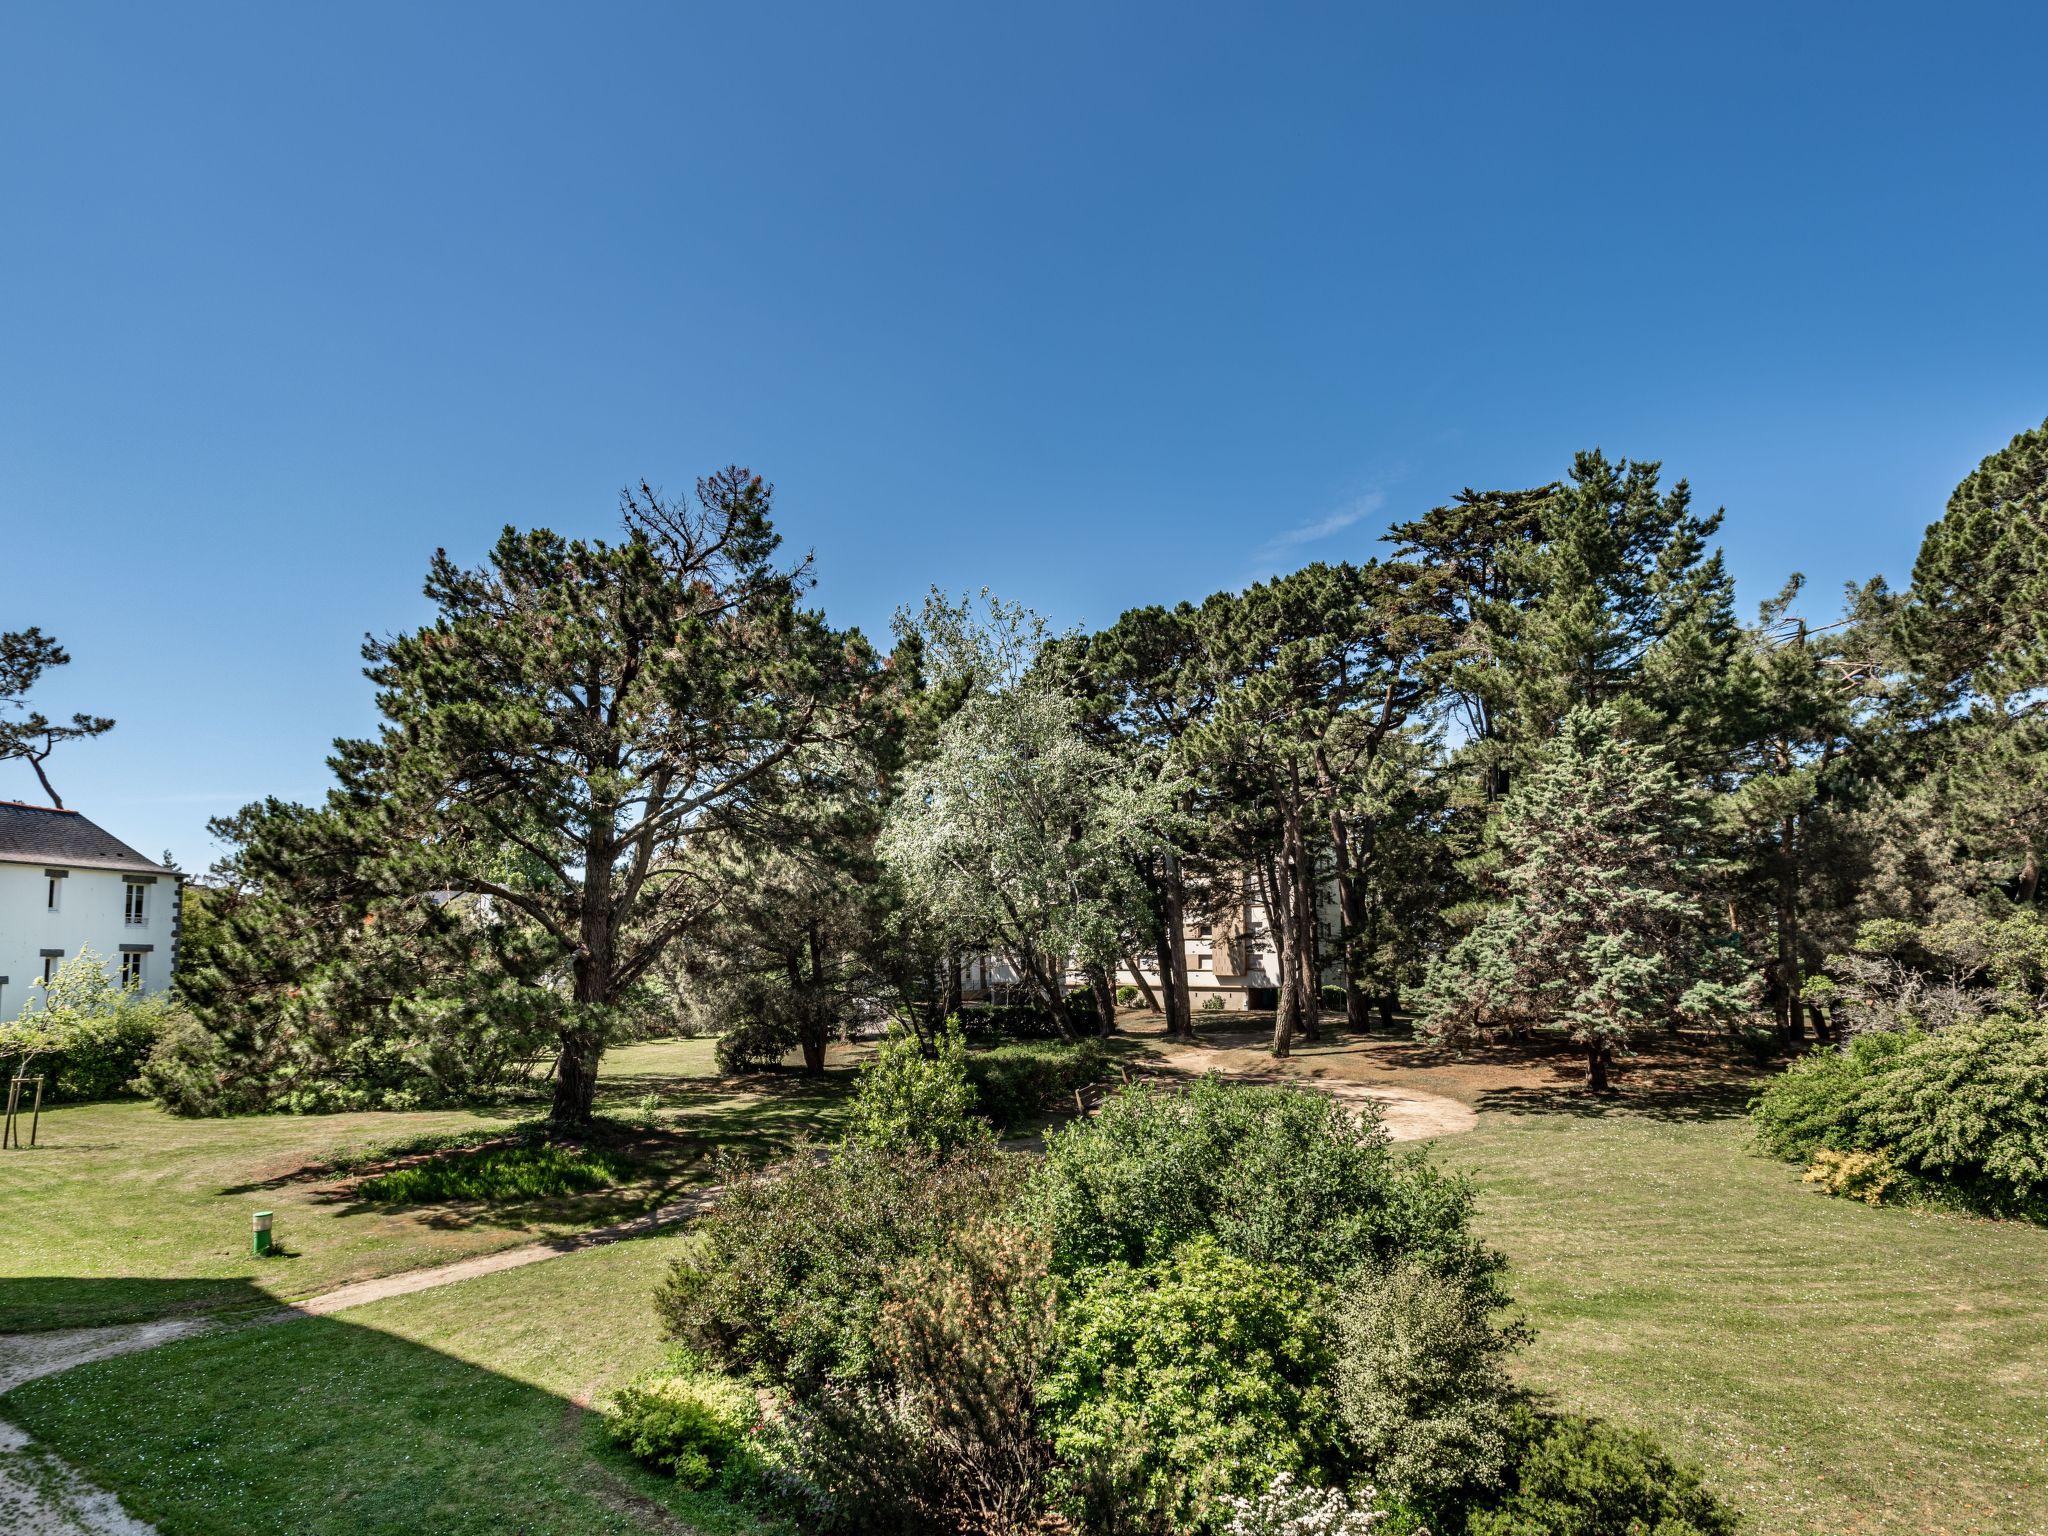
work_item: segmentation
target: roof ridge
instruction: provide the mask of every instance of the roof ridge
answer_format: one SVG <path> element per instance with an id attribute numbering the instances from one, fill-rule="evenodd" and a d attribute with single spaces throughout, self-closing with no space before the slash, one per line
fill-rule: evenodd
<path id="1" fill-rule="evenodd" d="M 5 806 L 40 811 L 56 814 L 76 815 L 80 814 L 75 808 L 46 806 L 15 800 L 0 800 L 0 806 Z"/>

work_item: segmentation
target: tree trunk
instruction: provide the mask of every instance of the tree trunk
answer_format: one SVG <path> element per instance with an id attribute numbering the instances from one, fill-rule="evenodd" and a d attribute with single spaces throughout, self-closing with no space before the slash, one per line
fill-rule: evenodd
<path id="1" fill-rule="evenodd" d="M 550 1120 L 555 1131 L 584 1131 L 593 1121 L 594 1100 L 614 977 L 615 939 L 613 908 L 613 879 L 616 851 L 610 832 L 615 807 L 594 806 L 584 847 L 584 885 L 582 890 L 578 949 L 573 962 L 571 1022 L 562 1032 Z"/>
<path id="2" fill-rule="evenodd" d="M 1777 898 L 1778 972 L 1781 991 L 1779 1014 L 1780 1034 L 1788 1046 L 1797 1046 L 1804 1038 L 1802 982 L 1799 948 L 1797 861 L 1797 821 L 1788 816 L 1781 821 L 1781 854 Z"/>
<path id="3" fill-rule="evenodd" d="M 1369 1028 L 1369 1001 L 1358 973 L 1357 940 L 1362 921 L 1356 877 L 1352 867 L 1349 830 L 1346 818 L 1333 808 L 1329 816 L 1339 921 L 1338 945 L 1345 995 L 1346 1029 L 1360 1034 Z"/>
<path id="4" fill-rule="evenodd" d="M 1126 954 L 1121 960 L 1132 976 L 1134 987 L 1140 995 L 1147 1009 L 1154 1012 L 1164 1012 L 1157 995 L 1145 977 L 1137 955 Z"/>
<path id="5" fill-rule="evenodd" d="M 1177 855 L 1170 853 L 1166 856 L 1162 882 L 1164 931 L 1162 936 L 1161 979 L 1168 1009 L 1167 1026 L 1168 1034 L 1180 1038 L 1193 1038 L 1191 997 L 1187 969 L 1185 934 L 1185 885 Z"/>
<path id="6" fill-rule="evenodd" d="M 941 1010 L 942 1017 L 954 1017 L 960 1014 L 963 998 L 962 962 L 958 951 L 949 949 L 946 960 L 944 989 Z"/>
<path id="7" fill-rule="evenodd" d="M 1088 982 L 1094 998 L 1100 1033 L 1105 1039 L 1114 1033 L 1116 1026 L 1116 1004 L 1113 977 L 1107 966 L 1097 964 L 1087 967 Z"/>
<path id="8" fill-rule="evenodd" d="M 1284 864 L 1284 834 L 1282 864 L 1277 868 L 1267 859 L 1262 873 L 1267 921 L 1278 946 L 1279 992 L 1272 1051 L 1276 1058 L 1288 1058 L 1299 1024 L 1300 1010 L 1299 987 L 1298 928 L 1289 909 L 1291 878 Z"/>
<path id="9" fill-rule="evenodd" d="M 2040 891 L 2041 877 L 2039 850 L 2030 845 L 2026 850 L 2020 875 L 2015 887 L 2015 901 L 2022 906 L 2034 904 Z"/>
<path id="10" fill-rule="evenodd" d="M 1396 1026 L 1396 1015 L 1399 1005 L 1399 992 L 1391 988 L 1378 995 L 1378 1010 L 1383 1027 L 1392 1031 Z"/>
<path id="11" fill-rule="evenodd" d="M 1301 1030 L 1306 1039 L 1312 1042 L 1320 1039 L 1321 987 L 1318 932 L 1318 894 L 1315 882 L 1315 863 L 1297 820 L 1293 828 L 1292 880 L 1294 885 L 1294 919 L 1298 927 L 1297 956 Z"/>
<path id="12" fill-rule="evenodd" d="M 1603 1043 L 1594 1042 L 1587 1044 L 1587 1079 L 1589 1088 L 1594 1092 L 1605 1093 L 1610 1091 L 1608 1069 L 1610 1057 L 1609 1047 Z"/>

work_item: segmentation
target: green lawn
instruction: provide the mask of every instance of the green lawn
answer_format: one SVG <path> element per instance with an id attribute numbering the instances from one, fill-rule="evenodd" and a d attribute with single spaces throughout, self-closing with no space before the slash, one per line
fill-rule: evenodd
<path id="1" fill-rule="evenodd" d="M 410 1536 L 416 1532 L 574 1536 L 663 1529 L 666 1511 L 708 1536 L 754 1529 L 746 1515 L 643 1472 L 605 1445 L 594 1419 L 576 1406 L 660 1358 L 650 1293 L 685 1236 L 665 1235 L 627 1242 L 317 1319 L 239 1329 L 91 1365 L 17 1389 L 0 1410 L 169 1536 L 225 1536 L 255 1528 L 312 1536 Z"/>
<path id="2" fill-rule="evenodd" d="M 427 1135 L 501 1130 L 526 1111 L 386 1113 L 182 1120 L 135 1101 L 57 1108 L 44 1115 L 38 1147 L 0 1153 L 0 1206 L 7 1236 L 0 1244 L 0 1331 L 85 1325 L 302 1298 L 346 1283 L 593 1227 L 640 1213 L 707 1179 L 721 1148 L 762 1157 L 806 1129 L 831 1131 L 850 1074 L 837 1068 L 821 1083 L 794 1078 L 752 1080 L 743 1090 L 720 1085 L 712 1075 L 711 1041 L 635 1045 L 612 1053 L 606 1061 L 603 1107 L 615 1113 L 636 1109 L 649 1093 L 660 1098 L 652 1128 L 634 1142 L 640 1175 L 615 1187 L 509 1205 L 466 1203 L 394 1207 L 355 1199 L 352 1179 L 322 1168 L 332 1160 Z M 286 1257 L 258 1261 L 249 1255 L 249 1216 L 260 1208 L 273 1211 Z"/>
<path id="3" fill-rule="evenodd" d="M 1764 1536 L 1966 1536 L 2035 1536 L 2048 1526 L 2048 1229 L 1832 1200 L 1802 1187 L 1798 1169 L 1751 1154 L 1744 1120 L 1484 1114 L 1476 1132 L 1435 1143 L 1438 1158 L 1477 1182 L 1483 1228 L 1513 1259 L 1512 1288 L 1539 1331 L 1524 1374 L 1572 1405 L 1651 1428 L 1701 1462 Z"/>

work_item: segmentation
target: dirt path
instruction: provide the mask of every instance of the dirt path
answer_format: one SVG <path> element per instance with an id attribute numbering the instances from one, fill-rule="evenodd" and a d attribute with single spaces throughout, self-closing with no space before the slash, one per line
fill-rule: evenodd
<path id="1" fill-rule="evenodd" d="M 1417 1140 L 1472 1130 L 1478 1120 L 1474 1108 L 1450 1097 L 1358 1081 L 1324 1067 L 1279 1061 L 1253 1050 L 1182 1047 L 1154 1053 L 1149 1060 L 1174 1072 L 1195 1075 L 1216 1074 L 1235 1081 L 1281 1082 L 1316 1088 L 1356 1110 L 1369 1103 L 1377 1107 L 1391 1140 Z"/>

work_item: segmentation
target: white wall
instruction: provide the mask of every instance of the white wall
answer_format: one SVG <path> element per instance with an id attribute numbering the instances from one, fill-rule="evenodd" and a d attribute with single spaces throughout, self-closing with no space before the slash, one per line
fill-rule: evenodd
<path id="1" fill-rule="evenodd" d="M 122 872 L 71 868 L 64 881 L 59 911 L 48 911 L 46 868 L 66 867 L 54 863 L 30 865 L 0 863 L 0 975 L 8 979 L 0 991 L 0 1021 L 17 1017 L 32 997 L 40 999 L 44 949 L 62 949 L 67 959 L 89 946 L 118 981 L 122 944 L 153 946 L 144 959 L 144 992 L 157 993 L 169 987 L 174 959 L 178 882 L 161 875 L 147 889 L 144 925 L 131 927 L 125 923 L 125 884 Z"/>

